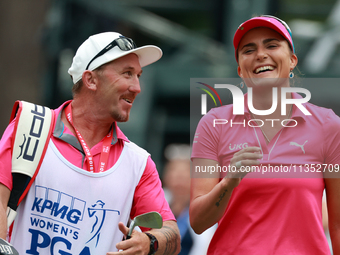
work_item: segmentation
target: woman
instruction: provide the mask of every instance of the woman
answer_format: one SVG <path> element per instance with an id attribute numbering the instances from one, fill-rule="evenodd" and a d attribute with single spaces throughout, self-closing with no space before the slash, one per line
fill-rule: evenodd
<path id="1" fill-rule="evenodd" d="M 202 118 L 197 128 L 192 153 L 193 168 L 218 165 L 240 170 L 252 166 L 259 170 L 273 166 L 294 166 L 306 173 L 310 163 L 326 164 L 330 167 L 340 163 L 340 118 L 331 110 L 315 106 L 309 103 L 303 105 L 312 115 L 307 117 L 296 105 L 288 104 L 285 109 L 281 109 L 281 88 L 290 86 L 289 80 L 298 61 L 295 51 L 289 27 L 281 20 L 272 16 L 263 16 L 250 19 L 239 26 L 234 37 L 235 58 L 238 64 L 238 73 L 248 88 L 252 88 L 253 107 L 258 110 L 266 110 L 272 107 L 272 89 L 277 86 L 278 98 L 276 110 L 268 115 L 257 115 L 250 112 L 245 103 L 245 115 L 233 115 L 231 105 L 214 108 Z M 333 245 L 333 254 L 340 254 L 340 178 L 324 178 L 323 173 L 314 173 L 313 178 L 260 178 L 272 175 L 256 172 L 230 171 L 225 177 L 215 173 L 214 178 L 192 178 L 191 185 L 190 220 L 192 227 L 198 234 L 218 222 L 218 227 L 208 249 L 208 254 L 253 254 L 300 254 L 330 254 L 322 223 L 322 194 L 326 187 L 329 215 L 329 227 Z M 231 119 L 236 122 L 253 120 L 251 125 L 225 125 L 211 126 L 214 119 Z M 297 93 L 287 93 L 286 98 L 302 98 Z M 248 145 L 235 150 L 240 143 Z"/>

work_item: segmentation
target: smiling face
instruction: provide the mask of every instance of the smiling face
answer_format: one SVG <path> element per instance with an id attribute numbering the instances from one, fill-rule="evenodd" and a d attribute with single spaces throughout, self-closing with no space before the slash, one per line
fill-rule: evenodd
<path id="1" fill-rule="evenodd" d="M 98 72 L 99 82 L 97 90 L 95 94 L 97 101 L 101 106 L 101 110 L 108 113 L 112 117 L 114 121 L 123 122 L 128 121 L 130 112 L 134 100 L 137 95 L 141 91 L 140 87 L 139 78 L 141 76 L 142 70 L 137 55 L 133 54 L 129 54 L 104 65 Z"/>
<path id="2" fill-rule="evenodd" d="M 238 73 L 241 78 L 255 80 L 258 78 L 270 78 L 274 79 L 281 78 L 288 78 L 290 70 L 293 70 L 297 63 L 297 59 L 296 55 L 292 53 L 286 40 L 277 32 L 271 29 L 263 27 L 259 27 L 251 30 L 246 33 L 241 40 L 238 49 L 238 60 L 239 64 L 238 69 Z M 246 81 L 247 86 L 253 86 L 248 82 Z"/>

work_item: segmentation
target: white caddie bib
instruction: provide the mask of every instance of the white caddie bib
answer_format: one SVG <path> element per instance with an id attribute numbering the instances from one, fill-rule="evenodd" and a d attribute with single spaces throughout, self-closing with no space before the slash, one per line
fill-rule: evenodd
<path id="1" fill-rule="evenodd" d="M 39 172 L 26 198 L 18 207 L 18 215 L 14 223 L 11 242 L 20 254 L 31 254 L 96 255 L 105 254 L 110 251 L 117 251 L 115 245 L 122 240 L 123 235 L 118 228 L 118 222 L 128 223 L 135 190 L 144 171 L 149 154 L 132 142 L 126 142 L 120 158 L 112 168 L 102 173 L 91 173 L 73 165 L 64 158 L 50 139 L 45 157 Z"/>

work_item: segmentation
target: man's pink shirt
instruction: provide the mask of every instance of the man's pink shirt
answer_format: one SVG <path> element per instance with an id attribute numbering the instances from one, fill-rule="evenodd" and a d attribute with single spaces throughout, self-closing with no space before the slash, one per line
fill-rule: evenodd
<path id="1" fill-rule="evenodd" d="M 155 164 L 152 159 L 148 156 L 146 167 L 139 183 L 137 186 L 135 191 L 131 213 L 131 218 L 149 211 L 158 211 L 162 216 L 164 221 L 175 219 L 166 200 L 165 200 L 161 182 Z M 12 190 L 11 160 L 11 146 L 13 137 L 14 121 L 9 124 L 2 137 L 0 143 L 0 182 Z M 51 139 L 63 156 L 72 164 L 85 170 L 87 170 L 87 165 L 86 160 L 78 150 L 71 145 L 52 135 Z M 108 161 L 108 165 L 107 169 L 110 169 L 117 161 L 124 147 L 124 143 L 129 141 L 119 128 L 115 121 L 114 126 L 116 132 L 118 141 L 113 145 L 111 145 L 110 154 Z M 103 143 L 103 140 L 91 148 L 91 152 L 93 156 L 95 167 L 98 167 Z M 57 123 L 57 117 L 66 104 L 71 101 L 68 101 L 55 110 L 56 121 Z M 71 131 L 64 125 L 63 133 L 73 135 Z"/>

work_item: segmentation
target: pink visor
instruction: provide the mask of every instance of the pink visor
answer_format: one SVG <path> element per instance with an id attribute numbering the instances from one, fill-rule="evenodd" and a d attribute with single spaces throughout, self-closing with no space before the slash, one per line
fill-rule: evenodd
<path id="1" fill-rule="evenodd" d="M 295 52 L 293 41 L 291 35 L 291 31 L 287 24 L 283 21 L 273 16 L 262 16 L 260 17 L 255 17 L 246 21 L 239 26 L 235 33 L 233 41 L 235 52 L 236 61 L 238 62 L 238 59 L 237 52 L 239 44 L 243 36 L 250 30 L 254 28 L 261 27 L 265 27 L 270 28 L 274 30 L 280 34 L 288 41 L 293 52 L 294 54 Z"/>

